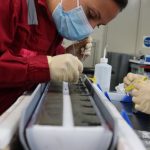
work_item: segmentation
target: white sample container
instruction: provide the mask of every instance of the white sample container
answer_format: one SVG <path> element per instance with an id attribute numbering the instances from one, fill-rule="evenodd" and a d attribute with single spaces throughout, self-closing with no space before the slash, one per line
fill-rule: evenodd
<path id="1" fill-rule="evenodd" d="M 108 58 L 105 58 L 106 52 L 106 48 L 104 51 L 104 57 L 100 59 L 100 63 L 95 65 L 95 71 L 96 83 L 99 84 L 99 85 L 104 93 L 106 91 L 108 92 L 110 88 L 111 74 L 112 66 L 106 63 L 108 63 Z"/>

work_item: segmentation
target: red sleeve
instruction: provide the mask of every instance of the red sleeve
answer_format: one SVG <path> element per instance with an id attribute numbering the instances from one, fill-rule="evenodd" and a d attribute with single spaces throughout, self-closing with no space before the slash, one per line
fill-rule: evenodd
<path id="1" fill-rule="evenodd" d="M 25 58 L 12 55 L 8 50 L 7 52 L 0 56 L 0 88 L 3 87 L 16 87 L 23 86 L 29 83 L 29 82 L 34 83 L 45 82 L 50 80 L 50 75 L 48 66 L 47 57 L 45 56 L 39 56 L 27 57 Z"/>
<path id="2" fill-rule="evenodd" d="M 13 43 L 13 39 L 16 31 L 17 17 L 17 13 L 20 11 L 19 4 L 22 1 L 20 0 L 5 0 L 2 2 L 0 2 L 0 88 L 7 87 L 20 87 L 25 85 L 29 83 L 29 82 L 34 83 L 45 82 L 50 80 L 49 68 L 48 67 L 47 57 L 45 56 L 37 56 L 29 57 L 23 58 L 25 57 L 20 57 L 11 52 L 11 44 Z"/>
<path id="3" fill-rule="evenodd" d="M 65 52 L 65 50 L 63 46 L 61 45 L 59 45 L 56 49 L 56 55 L 64 54 Z"/>

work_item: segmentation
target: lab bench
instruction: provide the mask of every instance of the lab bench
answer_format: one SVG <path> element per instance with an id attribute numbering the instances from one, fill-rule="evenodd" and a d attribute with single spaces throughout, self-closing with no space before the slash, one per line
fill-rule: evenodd
<path id="1" fill-rule="evenodd" d="M 140 137 L 147 149 L 148 150 L 150 150 L 150 115 L 140 112 L 136 110 L 135 111 L 134 104 L 131 102 L 124 102 L 116 101 L 112 100 L 111 102 L 112 102 L 114 106 L 115 106 L 120 113 L 121 113 L 123 109 L 124 110 L 130 121 L 130 124 L 129 124 L 135 131 L 139 137 Z"/>
<path id="2" fill-rule="evenodd" d="M 148 131 L 150 132 L 150 115 L 139 112 L 134 109 L 134 104 L 131 102 L 123 102 L 115 101 L 113 100 L 112 102 L 118 110 L 120 112 L 121 112 L 123 108 L 126 112 L 128 116 L 131 121 L 131 122 L 133 129 L 137 130 Z"/>

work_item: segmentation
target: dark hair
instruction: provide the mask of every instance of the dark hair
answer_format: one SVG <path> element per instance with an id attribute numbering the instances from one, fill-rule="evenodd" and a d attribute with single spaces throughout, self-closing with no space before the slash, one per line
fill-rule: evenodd
<path id="1" fill-rule="evenodd" d="M 113 0 L 120 8 L 121 11 L 127 6 L 128 2 L 128 0 Z"/>

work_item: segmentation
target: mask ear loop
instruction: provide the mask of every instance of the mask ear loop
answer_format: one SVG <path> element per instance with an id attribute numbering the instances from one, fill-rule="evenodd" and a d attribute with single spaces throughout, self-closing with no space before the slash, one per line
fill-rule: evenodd
<path id="1" fill-rule="evenodd" d="M 74 41 L 73 44 L 73 52 L 74 56 L 76 56 L 76 52 L 75 43 L 79 41 Z M 84 54 L 81 61 L 82 61 L 82 64 L 84 62 L 85 58 L 85 54 Z M 77 0 L 77 7 L 81 6 L 80 5 L 79 0 Z M 61 4 L 62 4 L 62 0 L 61 0 Z"/>
<path id="2" fill-rule="evenodd" d="M 62 1 L 64 0 L 61 0 L 60 3 L 62 6 Z"/>
<path id="3" fill-rule="evenodd" d="M 79 5 L 79 0 L 77 0 L 77 7 L 79 7 L 80 3 Z"/>

